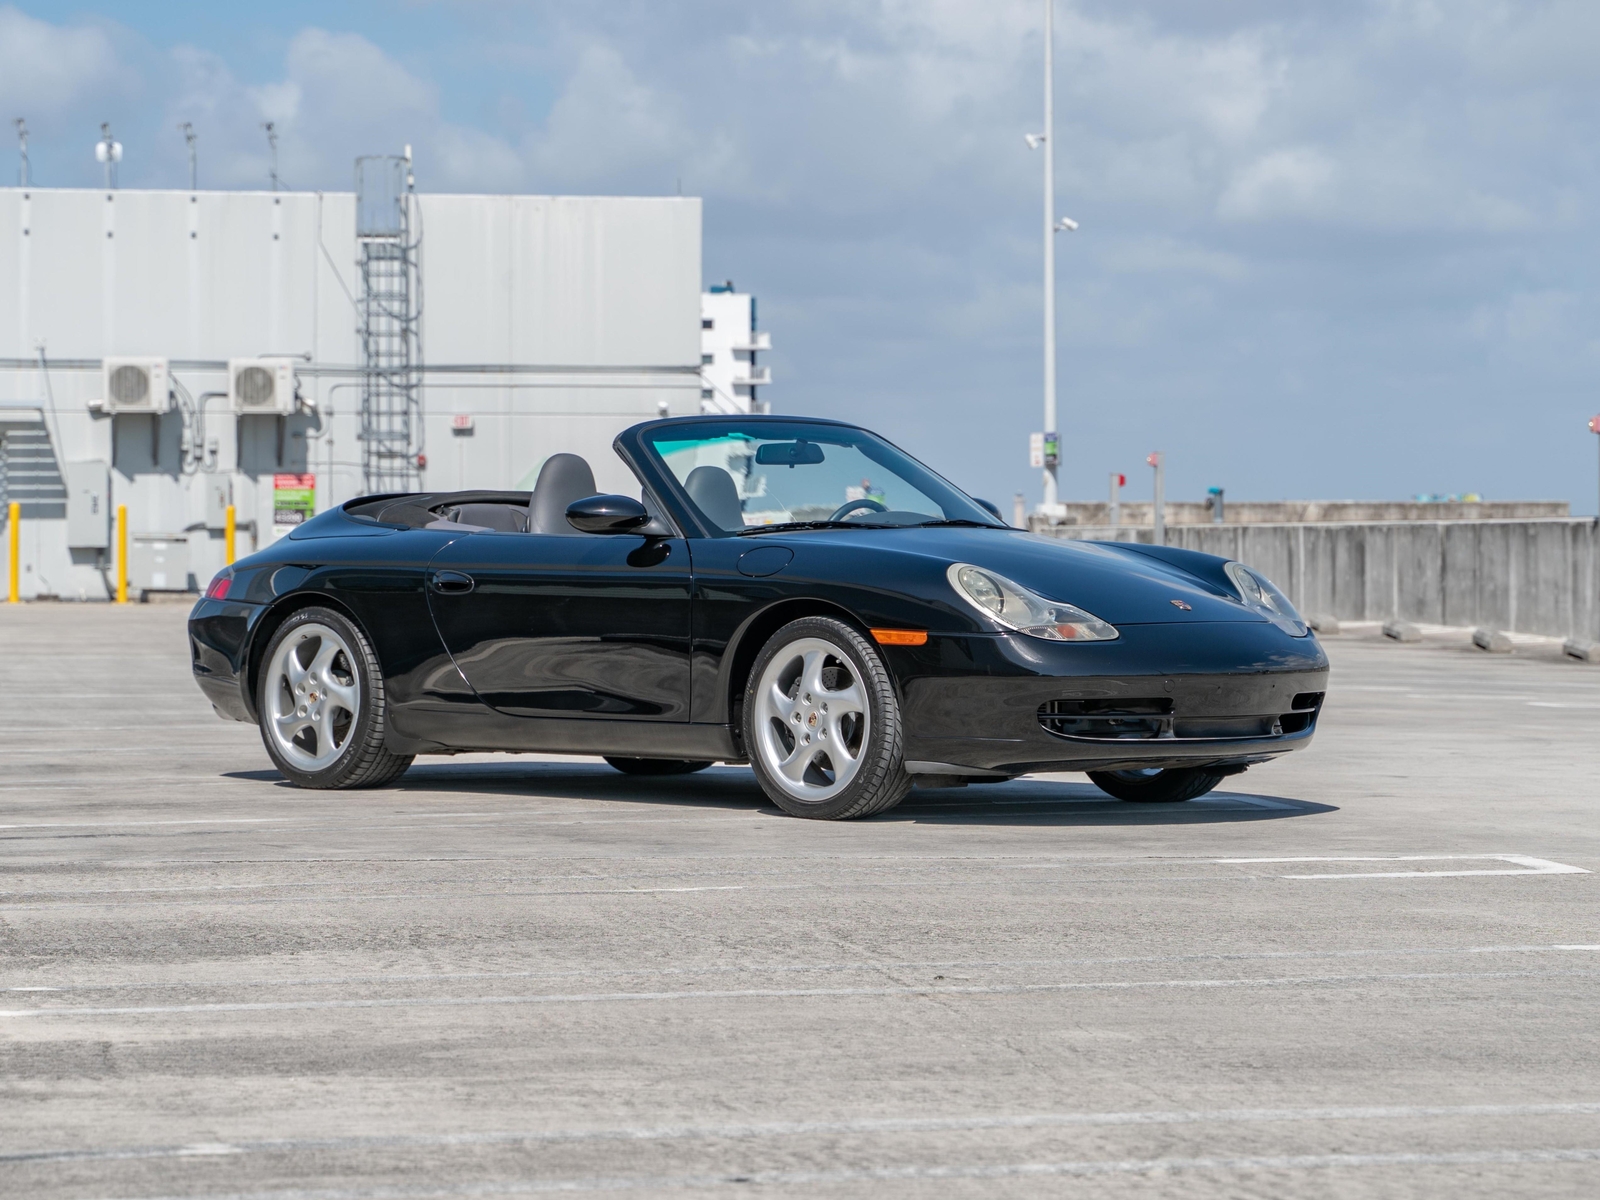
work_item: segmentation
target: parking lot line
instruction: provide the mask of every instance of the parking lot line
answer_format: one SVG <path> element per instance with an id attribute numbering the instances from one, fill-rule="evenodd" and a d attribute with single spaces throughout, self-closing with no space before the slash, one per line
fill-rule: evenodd
<path id="1" fill-rule="evenodd" d="M 822 1136 L 908 1134 L 976 1131 L 1210 1124 L 1230 1124 L 1583 1116 L 1600 1115 L 1600 1102 L 1516 1104 L 1340 1106 L 1329 1107 L 1001 1114 L 953 1116 L 610 1127 L 574 1129 L 367 1135 L 313 1138 L 287 1138 L 158 1146 L 99 1147 L 0 1153 L 0 1163 L 29 1163 L 208 1157 L 325 1150 L 351 1150 L 620 1141 L 750 1140 Z"/>
<path id="2" fill-rule="evenodd" d="M 1526 970 L 1489 972 L 1405 972 L 1309 976 L 1087 981 L 972 985 L 919 985 L 842 988 L 770 988 L 580 993 L 466 997 L 401 997 L 355 999 L 201 1003 L 170 1005 L 43 1008 L 0 1010 L 0 1018 L 151 1016 L 213 1013 L 401 1008 L 517 1006 L 756 999 L 1016 995 L 1105 990 L 1218 989 L 1264 987 L 1309 987 L 1369 983 L 1402 983 L 1458 980 L 1600 978 L 1600 970 Z"/>
<path id="3" fill-rule="evenodd" d="M 1319 1170 L 1392 1166 L 1477 1166 L 1588 1163 L 1600 1161 L 1600 1148 L 1533 1150 L 1498 1149 L 1451 1152 L 1420 1152 L 1222 1157 L 1218 1156 L 996 1164 L 914 1165 L 820 1171 L 752 1171 L 670 1176 L 603 1176 L 509 1180 L 444 1187 L 397 1188 L 390 1186 L 277 1191 L 230 1192 L 143 1197 L 139 1200 L 429 1200 L 446 1197 L 613 1191 L 653 1191 L 777 1185 L 802 1186 L 846 1183 L 1160 1174 L 1191 1171 L 1233 1173 Z"/>
<path id="4" fill-rule="evenodd" d="M 751 961 L 699 966 L 641 967 L 598 969 L 439 972 L 418 974 L 376 974 L 243 979 L 196 979 L 59 984 L 48 986 L 0 986 L 0 992 L 35 992 L 58 993 L 104 991 L 217 990 L 456 982 L 477 980 L 641 978 L 683 978 L 737 974 L 825 974 L 960 970 L 1005 970 L 1117 965 L 1405 957 L 1600 952 L 1600 944 L 1533 944 L 1525 945 L 1447 947 L 1416 947 L 1210 953 L 1078 958 L 907 961 L 893 959 L 814 963 Z"/>
<path id="5" fill-rule="evenodd" d="M 1303 856 L 1279 858 L 1250 858 L 1213 860 L 1220 864 L 1263 864 L 1309 862 L 1384 862 L 1461 861 L 1500 861 L 1514 864 L 1516 869 L 1495 869 L 1287 874 L 1279 877 L 1286 879 L 1347 879 L 1532 875 L 1591 873 L 1587 869 L 1520 854 L 1477 854 L 1471 855 L 1338 856 Z"/>

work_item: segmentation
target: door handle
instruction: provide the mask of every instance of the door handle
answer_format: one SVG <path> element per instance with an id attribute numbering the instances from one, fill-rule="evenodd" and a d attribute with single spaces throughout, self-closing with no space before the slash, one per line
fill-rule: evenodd
<path id="1" fill-rule="evenodd" d="M 463 573 L 449 570 L 434 572 L 430 580 L 431 588 L 438 593 L 450 595 L 463 595 L 472 591 L 475 587 L 475 580 L 470 576 Z"/>

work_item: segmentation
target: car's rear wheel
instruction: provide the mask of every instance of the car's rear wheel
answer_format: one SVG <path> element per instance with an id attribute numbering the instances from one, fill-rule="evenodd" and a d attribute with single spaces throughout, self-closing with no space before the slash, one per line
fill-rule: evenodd
<path id="1" fill-rule="evenodd" d="M 393 754 L 385 749 L 386 697 L 380 662 L 361 630 L 341 614 L 328 608 L 312 607 L 295 613 L 273 634 L 264 658 L 257 699 L 263 742 L 276 767 L 296 786 L 316 789 L 370 787 L 390 782 L 410 767 L 413 757 Z"/>
<path id="2" fill-rule="evenodd" d="M 892 681 L 875 648 L 852 626 L 833 618 L 806 617 L 782 627 L 765 645 L 753 665 L 742 708 L 745 749 L 760 784 L 776 805 L 791 815 L 819 819 L 848 819 L 885 811 L 903 800 L 913 784 L 904 767 L 900 713 Z"/>
<path id="3" fill-rule="evenodd" d="M 1132 802 L 1180 802 L 1196 798 L 1214 789 L 1225 776 L 1197 768 L 1171 768 L 1165 769 L 1130 770 L 1088 773 L 1089 779 L 1104 792 L 1120 800 Z"/>
<path id="4" fill-rule="evenodd" d="M 687 774 L 697 772 L 712 765 L 711 761 L 699 761 L 605 756 L 605 761 L 614 768 L 626 774 L 644 776 L 663 776 Z"/>

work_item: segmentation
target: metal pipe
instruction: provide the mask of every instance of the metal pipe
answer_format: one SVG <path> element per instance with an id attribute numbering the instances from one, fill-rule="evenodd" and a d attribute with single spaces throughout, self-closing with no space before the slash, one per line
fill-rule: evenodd
<path id="1" fill-rule="evenodd" d="M 20 603 L 20 530 L 21 506 L 19 502 L 11 501 L 8 506 L 8 555 L 9 569 L 8 602 L 12 604 Z"/>
<path id="2" fill-rule="evenodd" d="M 117 552 L 117 579 L 116 600 L 117 604 L 126 604 L 128 593 L 128 548 L 127 505 L 117 505 L 116 522 Z"/>

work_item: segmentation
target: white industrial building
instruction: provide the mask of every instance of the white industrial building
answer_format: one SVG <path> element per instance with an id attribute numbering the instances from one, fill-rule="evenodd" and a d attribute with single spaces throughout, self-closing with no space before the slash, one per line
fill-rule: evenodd
<path id="1" fill-rule="evenodd" d="M 758 354 L 771 349 L 770 334 L 758 331 L 756 299 L 751 294 L 735 292 L 733 283 L 711 287 L 701 298 L 701 338 L 702 408 L 711 413 L 761 412 L 768 410 L 759 398 L 757 389 L 771 382 L 770 369 L 758 364 Z"/>
<path id="2" fill-rule="evenodd" d="M 381 432 L 361 414 L 383 349 L 363 286 L 364 239 L 358 238 L 356 194 L 7 189 L 0 195 L 0 500 L 21 503 L 21 596 L 104 599 L 113 576 L 112 511 L 127 505 L 134 590 L 201 586 L 223 563 L 224 510 L 236 507 L 241 556 L 275 539 L 313 488 L 315 512 L 372 489 L 371 455 Z M 569 450 L 590 459 L 602 490 L 626 490 L 634 483 L 609 448 L 616 432 L 642 419 L 702 411 L 701 206 L 698 199 L 407 194 L 401 193 L 409 230 L 411 326 L 403 382 L 421 410 L 394 452 L 410 483 L 430 490 L 527 487 L 548 454 Z"/>

